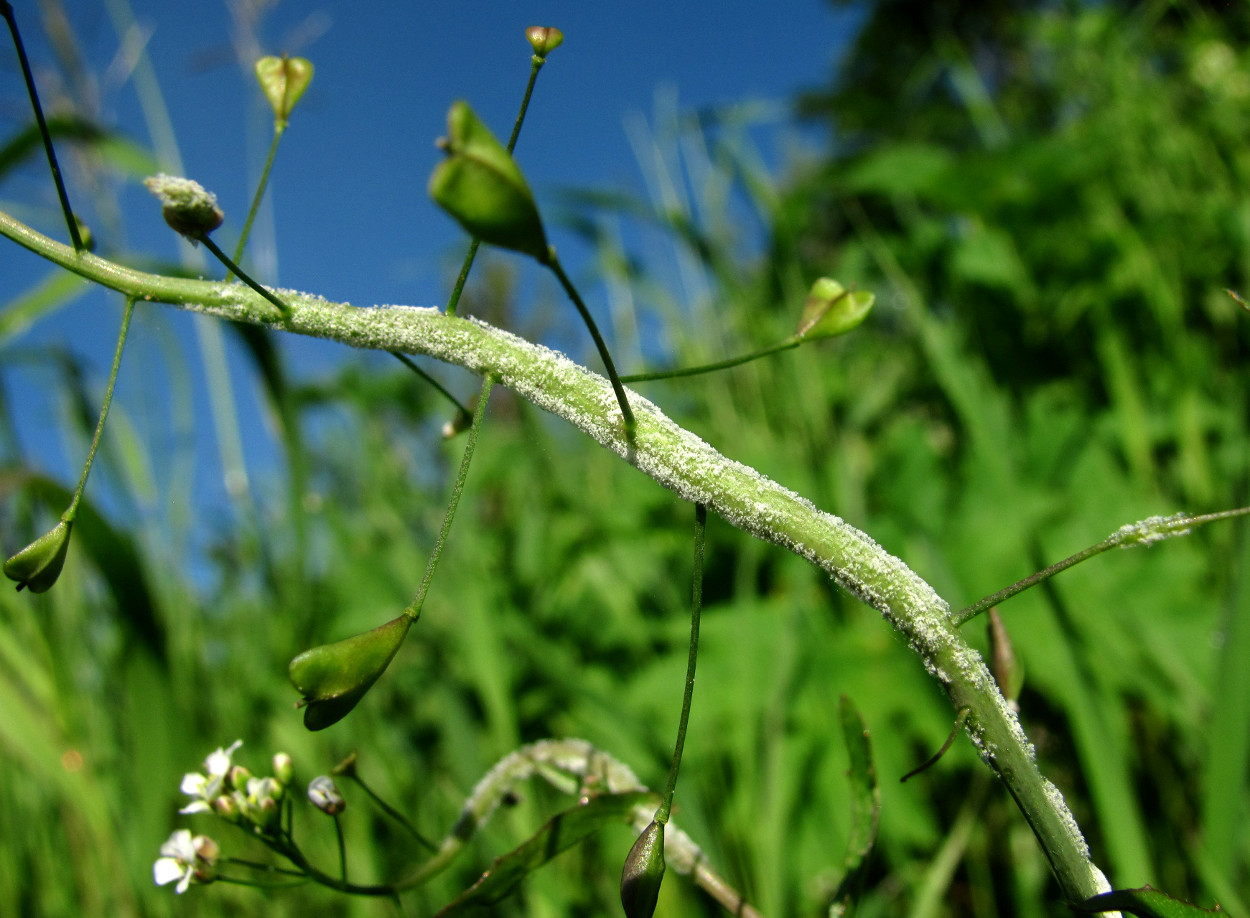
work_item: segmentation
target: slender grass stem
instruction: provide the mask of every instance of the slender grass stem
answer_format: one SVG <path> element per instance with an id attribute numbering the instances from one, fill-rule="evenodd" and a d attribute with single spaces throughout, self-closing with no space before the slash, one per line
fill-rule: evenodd
<path id="1" fill-rule="evenodd" d="M 102 435 L 110 407 L 121 362 L 123 351 L 135 305 L 135 298 L 128 297 L 125 304 L 121 325 L 103 401 L 87 457 L 69 507 L 62 515 L 62 521 L 71 522 L 75 519 L 77 511 Z"/>
<path id="2" fill-rule="evenodd" d="M 700 627 L 707 507 L 702 503 L 695 503 L 695 528 L 690 635 L 684 692 L 676 742 L 667 782 L 662 801 L 654 816 L 654 821 L 664 826 L 669 820 L 681 759 L 683 754 L 694 689 Z"/>
<path id="3" fill-rule="evenodd" d="M 531 68 L 522 102 L 507 145 L 507 152 L 512 153 L 515 148 L 526 114 L 536 80 L 546 58 L 535 55 L 532 58 Z M 479 238 L 474 237 L 471 241 L 455 285 L 448 301 L 445 311 L 448 316 L 455 315 L 458 304 L 481 242 Z"/>
<path id="4" fill-rule="evenodd" d="M 414 620 L 418 618 L 451 527 L 464 487 L 491 389 L 494 383 L 492 376 L 485 375 L 460 466 L 438 538 L 428 561 L 421 583 L 413 600 L 402 612 Z"/>
<path id="5" fill-rule="evenodd" d="M 8 24 L 19 60 L 28 93 L 40 132 L 63 214 L 67 222 L 69 233 L 75 252 L 79 253 L 84 251 L 86 247 L 81 237 L 76 220 L 72 211 L 49 131 L 38 96 L 33 76 L 19 31 L 14 11 L 8 0 L 0 0 L 0 13 Z"/>

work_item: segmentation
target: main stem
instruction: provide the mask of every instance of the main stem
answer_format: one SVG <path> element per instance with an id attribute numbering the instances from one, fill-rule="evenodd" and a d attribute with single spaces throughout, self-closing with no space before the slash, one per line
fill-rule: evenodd
<path id="1" fill-rule="evenodd" d="M 822 569 L 849 592 L 878 610 L 905 638 L 949 696 L 954 709 L 969 708 L 966 731 L 1017 802 L 1043 848 L 1066 899 L 1077 902 L 1111 888 L 1090 858 L 1086 843 L 1060 792 L 1040 774 L 1030 743 L 981 658 L 958 633 L 947 603 L 923 580 L 864 533 L 748 467 L 727 458 L 636 393 L 629 395 L 638 425 L 633 443 L 626 438 L 617 414 L 617 400 L 610 382 L 552 351 L 481 322 L 447 316 L 435 308 L 363 309 L 292 291 L 282 291 L 291 315 L 278 326 L 293 333 L 338 341 L 357 347 L 422 354 L 492 377 L 541 408 L 564 419 L 666 487 L 751 534 L 784 547 Z M 244 286 L 146 274 L 67 247 L 0 213 L 0 233 L 56 264 L 121 293 L 237 321 L 273 325 L 273 310 L 265 299 Z"/>

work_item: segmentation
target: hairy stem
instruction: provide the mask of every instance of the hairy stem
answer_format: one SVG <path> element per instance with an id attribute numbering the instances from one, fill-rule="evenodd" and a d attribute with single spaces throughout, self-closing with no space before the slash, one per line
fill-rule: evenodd
<path id="1" fill-rule="evenodd" d="M 292 291 L 282 291 L 291 312 L 280 328 L 358 347 L 427 355 L 497 380 L 537 406 L 564 419 L 666 487 L 755 536 L 787 548 L 828 573 L 841 586 L 879 611 L 904 637 L 948 695 L 955 709 L 968 708 L 966 728 L 985 762 L 999 775 L 1037 836 L 1067 900 L 1079 901 L 1111 888 L 1090 858 L 1086 843 L 1060 792 L 1039 773 L 1033 749 L 978 653 L 959 634 L 947 603 L 923 580 L 864 533 L 748 467 L 731 460 L 667 417 L 661 410 L 635 392 L 629 398 L 637 422 L 632 445 L 619 422 L 618 399 L 609 381 L 555 352 L 475 320 L 447 316 L 435 308 L 359 308 Z M 63 267 L 124 294 L 238 321 L 272 325 L 273 311 L 268 302 L 246 287 L 142 273 L 87 254 L 81 255 L 0 213 L 0 233 Z"/>

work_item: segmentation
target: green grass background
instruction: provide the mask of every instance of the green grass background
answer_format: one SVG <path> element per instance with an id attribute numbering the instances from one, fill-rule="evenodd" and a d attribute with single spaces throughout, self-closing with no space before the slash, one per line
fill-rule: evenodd
<path id="1" fill-rule="evenodd" d="M 646 394 L 706 440 L 868 531 L 960 607 L 1151 513 L 1211 510 L 1248 503 L 1250 320 L 1223 292 L 1247 281 L 1250 68 L 1245 7 L 1150 3 L 1003 12 L 950 18 L 890 34 L 897 4 L 878 6 L 839 83 L 802 101 L 807 117 L 836 119 L 840 148 L 769 176 L 744 131 L 675 114 L 654 124 L 649 200 L 570 196 L 577 227 L 598 243 L 619 364 L 629 373 L 645 350 L 684 366 L 756 348 L 790 334 L 809 283 L 821 273 L 878 293 L 876 312 L 855 334 L 707 378 L 646 384 Z M 465 497 L 422 618 L 386 676 L 344 724 L 313 736 L 302 729 L 284 667 L 297 651 L 389 620 L 414 592 L 439 523 L 462 441 L 437 441 L 446 406 L 397 364 L 353 357 L 309 384 L 286 379 L 272 341 L 240 330 L 287 448 L 287 469 L 214 524 L 210 558 L 193 564 L 191 526 L 160 494 L 187 466 L 123 403 L 116 404 L 93 483 L 117 496 L 111 516 L 85 513 L 63 578 L 46 596 L 0 592 L 0 915 L 395 914 L 394 906 L 304 887 L 270 892 L 219 884 L 178 897 L 150 881 L 158 845 L 180 824 L 215 835 L 231 854 L 255 853 L 246 838 L 209 819 L 177 817 L 179 779 L 215 747 L 244 738 L 239 760 L 264 773 L 270 752 L 289 751 L 304 781 L 359 749 L 361 774 L 431 836 L 441 836 L 478 778 L 517 745 L 547 736 L 582 736 L 628 763 L 653 787 L 666 776 L 685 663 L 693 512 L 669 493 L 502 390 L 492 401 Z M 903 785 L 896 780 L 940 746 L 954 717 L 940 692 L 882 620 L 797 559 L 711 520 L 698 689 L 674 818 L 766 915 L 816 915 L 839 880 L 851 809 L 837 698 L 850 696 L 870 728 L 884 805 L 859 915 L 1064 915 L 1044 859 L 1011 801 L 960 739 L 936 767 Z M 1238 916 L 1248 914 L 1247 770 L 1250 765 L 1250 538 L 1236 522 L 1155 547 L 1100 556 L 1001 608 L 1027 673 L 1020 714 L 1046 772 L 1066 794 L 1100 864 L 1117 886 L 1151 885 Z M 499 914 L 546 916 L 611 913 L 630 832 L 621 826 L 542 869 Z M 430 914 L 536 828 L 558 802 L 537 787 L 494 821 L 448 875 L 403 899 L 407 914 Z M 12 550 L 55 517 L 70 483 L 51 480 L 0 439 L 0 521 Z M 356 795 L 344 817 L 354 878 L 397 876 L 421 852 Z M 482 265 L 462 310 L 514 323 L 518 265 L 500 258 Z M 68 364 L 50 363 L 69 439 L 88 442 L 97 386 Z M 658 914 L 717 913 L 683 878 L 668 877 Z M 733 231 L 736 188 L 768 228 L 766 251 L 754 254 Z M 181 399 L 190 384 L 159 343 L 134 349 Z M 612 228 L 625 216 L 650 221 L 645 252 L 623 251 Z M 314 855 L 333 864 L 332 830 L 307 817 Z M 538 331 L 568 313 L 554 294 L 527 322 Z M 40 306 L 15 298 L 0 316 L 55 307 L 58 291 Z M 22 353 L 21 335 L 4 333 L 5 360 Z M 23 410 L 6 394 L 0 418 Z M 985 646 L 982 621 L 965 627 Z"/>

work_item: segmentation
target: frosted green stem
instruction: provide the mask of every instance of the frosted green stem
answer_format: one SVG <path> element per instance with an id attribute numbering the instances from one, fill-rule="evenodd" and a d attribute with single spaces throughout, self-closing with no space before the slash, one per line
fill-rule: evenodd
<path id="1" fill-rule="evenodd" d="M 291 312 L 280 328 L 294 333 L 339 341 L 357 347 L 427 355 L 495 379 L 542 409 L 560 417 L 661 484 L 751 534 L 789 549 L 828 573 L 842 587 L 876 609 L 898 630 L 947 694 L 955 710 L 969 708 L 966 729 L 985 762 L 999 775 L 1036 835 L 1067 901 L 1081 901 L 1111 888 L 1091 859 L 1086 843 L 1060 792 L 1040 774 L 1030 743 L 978 653 L 961 637 L 947 603 L 923 580 L 864 533 L 748 467 L 727 458 L 636 393 L 630 395 L 639 435 L 632 444 L 621 428 L 614 385 L 559 354 L 476 320 L 448 316 L 436 308 L 360 308 L 293 291 L 282 291 Z M 0 233 L 66 269 L 120 292 L 236 321 L 273 325 L 273 311 L 261 296 L 238 285 L 146 274 L 61 245 L 0 212 Z"/>

